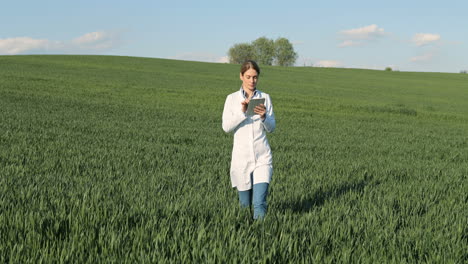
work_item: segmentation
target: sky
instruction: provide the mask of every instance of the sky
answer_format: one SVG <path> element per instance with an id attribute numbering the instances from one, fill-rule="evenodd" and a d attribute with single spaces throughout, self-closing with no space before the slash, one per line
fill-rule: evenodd
<path id="1" fill-rule="evenodd" d="M 0 1 L 0 55 L 37 54 L 95 54 L 160 58 L 224 63 L 228 61 L 227 52 L 236 43 L 249 43 L 260 37 L 274 39 L 285 37 L 292 43 L 298 55 L 296 66 L 334 67 L 376 69 L 382 70 L 389 66 L 394 70 L 425 72 L 458 72 L 468 69 L 468 1 L 452 0 L 442 0 L 342 1 L 331 0 L 323 1 L 274 1 L 239 1 L 201 0 L 197 1 L 167 0 L 134 0 L 130 1 L 86 0 L 75 1 L 57 0 Z"/>

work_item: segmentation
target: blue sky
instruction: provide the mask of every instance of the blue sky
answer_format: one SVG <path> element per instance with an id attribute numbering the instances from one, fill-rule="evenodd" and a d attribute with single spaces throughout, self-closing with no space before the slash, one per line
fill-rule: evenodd
<path id="1" fill-rule="evenodd" d="M 250 42 L 261 36 L 273 39 L 284 36 L 291 41 L 299 56 L 296 65 L 301 66 L 312 66 L 381 69 L 388 66 L 401 71 L 459 72 L 468 69 L 468 15 L 468 1 L 447 0 L 443 1 L 401 1 L 397 0 L 387 1 L 260 1 L 184 1 L 178 0 L 158 1 L 141 0 L 127 1 L 88 0 L 74 1 L 27 1 L 18 0 L 1 2 L 0 15 L 0 55 L 31 54 L 93 54 L 118 55 L 218 62 L 226 62 L 228 48 L 237 43 Z"/>

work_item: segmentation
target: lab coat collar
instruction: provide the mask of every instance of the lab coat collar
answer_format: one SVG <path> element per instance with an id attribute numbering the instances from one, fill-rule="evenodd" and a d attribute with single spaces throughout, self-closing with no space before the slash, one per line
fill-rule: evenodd
<path id="1" fill-rule="evenodd" d="M 247 95 L 242 86 L 240 87 L 240 91 L 244 99 L 247 99 Z M 252 98 L 256 97 L 259 93 L 259 92 L 256 88 L 252 97 Z"/>

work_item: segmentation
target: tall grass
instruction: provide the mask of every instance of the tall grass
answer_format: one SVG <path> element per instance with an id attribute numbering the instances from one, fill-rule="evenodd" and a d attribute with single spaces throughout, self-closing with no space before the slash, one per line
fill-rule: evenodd
<path id="1" fill-rule="evenodd" d="M 239 209 L 235 190 L 231 189 L 228 172 L 233 137 L 221 130 L 221 115 L 225 97 L 240 87 L 237 65 L 228 65 L 126 57 L 98 56 L 0 56 L 0 261 L 8 263 L 71 262 L 79 263 L 96 262 L 178 263 L 185 262 L 307 262 L 328 263 L 344 262 L 365 263 L 464 263 L 468 261 L 468 141 L 468 76 L 457 74 L 394 72 L 342 69 L 263 67 L 258 88 L 272 95 L 278 130 L 269 135 L 274 157 L 274 173 L 269 199 L 269 211 L 265 221 L 252 222 L 250 212 Z"/>

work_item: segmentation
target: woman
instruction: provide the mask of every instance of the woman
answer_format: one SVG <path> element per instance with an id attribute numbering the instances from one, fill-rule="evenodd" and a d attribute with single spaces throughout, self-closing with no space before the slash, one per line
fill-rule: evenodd
<path id="1" fill-rule="evenodd" d="M 222 122 L 223 130 L 227 133 L 234 132 L 234 139 L 230 171 L 232 187 L 236 187 L 238 191 L 240 203 L 242 207 L 247 208 L 253 203 L 254 214 L 253 219 L 261 219 L 265 217 L 267 206 L 266 200 L 268 192 L 268 187 L 271 180 L 273 170 L 272 165 L 272 156 L 270 147 L 266 136 L 266 132 L 273 132 L 276 124 L 271 100 L 269 95 L 256 89 L 260 73 L 260 69 L 255 61 L 250 60 L 241 65 L 240 78 L 242 82 L 242 86 L 239 91 L 233 93 L 227 96 L 224 107 Z M 251 116 L 247 115 L 247 109 L 250 99 L 265 98 L 265 103 L 255 107 L 254 110 L 255 115 Z"/>

